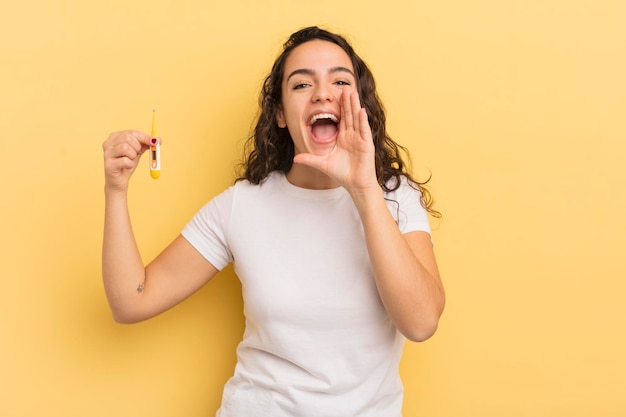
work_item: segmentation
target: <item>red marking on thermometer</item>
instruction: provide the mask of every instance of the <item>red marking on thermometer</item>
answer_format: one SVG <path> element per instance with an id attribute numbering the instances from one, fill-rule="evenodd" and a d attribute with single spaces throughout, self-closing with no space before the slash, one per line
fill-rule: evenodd
<path id="1" fill-rule="evenodd" d="M 158 138 L 156 133 L 155 120 L 155 109 L 153 109 L 152 118 L 152 126 L 150 146 L 149 152 L 150 174 L 153 179 L 158 179 L 160 176 L 161 163 L 160 162 L 160 142 Z"/>

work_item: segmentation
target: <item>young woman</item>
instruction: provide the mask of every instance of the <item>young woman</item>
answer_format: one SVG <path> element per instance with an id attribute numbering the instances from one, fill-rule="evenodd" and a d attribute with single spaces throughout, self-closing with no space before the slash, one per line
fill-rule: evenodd
<path id="1" fill-rule="evenodd" d="M 397 369 L 405 340 L 424 341 L 434 334 L 444 306 L 444 292 L 435 261 L 428 222 L 428 211 L 434 214 L 427 191 L 407 173 L 400 154 L 401 148 L 386 134 L 384 110 L 377 96 L 372 74 L 344 38 L 312 26 L 291 35 L 265 81 L 260 98 L 261 112 L 243 164 L 243 177 L 199 211 L 179 235 L 154 261 L 144 267 L 133 235 L 127 205 L 128 181 L 152 137 L 139 131 L 114 132 L 104 143 L 106 207 L 103 252 L 103 275 L 106 292 L 115 320 L 125 323 L 137 322 L 158 314 L 187 298 L 232 261 L 242 285 L 247 329 L 237 350 L 238 360 L 233 376 L 226 385 L 218 417 L 264 416 L 401 416 L 403 389 Z"/>

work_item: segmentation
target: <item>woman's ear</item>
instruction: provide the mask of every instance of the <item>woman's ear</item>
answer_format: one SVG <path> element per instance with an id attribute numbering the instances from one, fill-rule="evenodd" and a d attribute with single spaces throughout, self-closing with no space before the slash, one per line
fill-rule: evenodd
<path id="1" fill-rule="evenodd" d="M 283 128 L 287 127 L 286 121 L 283 112 L 282 107 L 279 107 L 278 111 L 277 112 L 276 121 L 279 128 Z"/>

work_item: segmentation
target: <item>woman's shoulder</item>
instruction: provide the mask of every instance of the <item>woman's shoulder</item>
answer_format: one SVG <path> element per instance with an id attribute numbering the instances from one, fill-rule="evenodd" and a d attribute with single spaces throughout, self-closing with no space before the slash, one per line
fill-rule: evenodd
<path id="1" fill-rule="evenodd" d="M 386 192 L 387 197 L 395 195 L 401 195 L 407 193 L 421 195 L 421 189 L 419 185 L 413 180 L 409 177 L 402 174 L 397 176 L 392 177 L 385 183 Z"/>

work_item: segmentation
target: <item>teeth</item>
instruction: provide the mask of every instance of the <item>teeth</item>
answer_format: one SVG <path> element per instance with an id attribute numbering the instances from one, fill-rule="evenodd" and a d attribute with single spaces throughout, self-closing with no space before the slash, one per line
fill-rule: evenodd
<path id="1" fill-rule="evenodd" d="M 312 124 L 319 120 L 324 119 L 329 119 L 338 124 L 338 120 L 336 116 L 330 113 L 320 113 L 322 114 L 317 114 L 312 117 L 310 123 L 311 124 Z"/>

